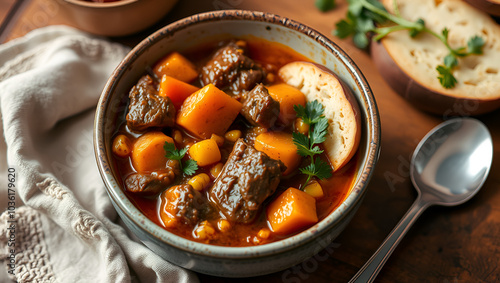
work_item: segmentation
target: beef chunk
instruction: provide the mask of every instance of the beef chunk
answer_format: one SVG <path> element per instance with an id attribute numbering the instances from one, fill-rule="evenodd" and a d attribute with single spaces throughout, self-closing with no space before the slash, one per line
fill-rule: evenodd
<path id="1" fill-rule="evenodd" d="M 197 224 L 199 220 L 204 220 L 210 217 L 214 212 L 213 208 L 210 205 L 202 196 L 200 192 L 194 190 L 192 186 L 187 184 L 173 186 L 161 194 L 161 209 L 160 211 L 161 217 L 167 226 L 171 226 L 173 221 L 176 224 L 180 223 L 193 226 Z"/>
<path id="2" fill-rule="evenodd" d="M 154 172 L 150 174 L 141 174 L 137 173 L 129 175 L 125 180 L 125 187 L 127 191 L 142 195 L 153 195 L 159 193 L 168 187 L 175 180 L 176 176 L 180 175 L 181 173 L 178 161 L 170 160 L 166 163 L 166 168 L 159 172 Z"/>
<path id="3" fill-rule="evenodd" d="M 268 196 L 272 195 L 279 184 L 282 172 L 287 168 L 281 161 L 272 159 L 265 154 L 257 150 L 240 139 L 235 144 L 231 153 L 225 165 L 209 191 L 210 200 L 218 207 L 229 220 L 241 223 L 248 223 L 252 221 L 256 215 L 260 206 Z"/>
<path id="4" fill-rule="evenodd" d="M 141 131 L 151 127 L 169 127 L 174 125 L 175 119 L 175 109 L 170 99 L 166 97 L 159 96 L 152 79 L 149 75 L 145 75 L 138 82 L 131 90 L 129 94 L 130 103 L 129 104 L 129 110 L 126 118 L 128 127 L 133 130 Z"/>
<path id="5" fill-rule="evenodd" d="M 237 92 L 244 90 L 250 90 L 258 83 L 262 81 L 265 77 L 265 71 L 251 59 L 244 55 L 244 49 L 236 44 L 235 42 L 230 42 L 230 43 L 216 51 L 214 55 L 201 70 L 201 79 L 205 86 L 210 83 L 221 89 L 228 87 L 231 90 Z"/>
<path id="6" fill-rule="evenodd" d="M 241 113 L 249 122 L 255 126 L 261 126 L 259 127 L 269 128 L 273 126 L 277 119 L 279 115 L 280 111 L 280 106 L 279 102 L 275 100 L 269 95 L 268 91 L 262 84 L 258 84 L 249 92 L 245 96 Z"/>

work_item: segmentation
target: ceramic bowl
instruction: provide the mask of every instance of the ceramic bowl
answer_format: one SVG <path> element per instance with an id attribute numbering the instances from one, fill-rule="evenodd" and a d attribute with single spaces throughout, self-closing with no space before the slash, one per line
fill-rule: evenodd
<path id="1" fill-rule="evenodd" d="M 227 277 L 244 277 L 261 275 L 283 270 L 301 262 L 327 247 L 347 225 L 360 205 L 377 160 L 380 146 L 380 121 L 374 97 L 366 80 L 360 70 L 342 49 L 330 40 L 313 29 L 290 19 L 267 13 L 235 10 L 198 14 L 178 21 L 159 30 L 137 45 L 118 66 L 105 86 L 97 108 L 95 124 L 95 148 L 97 164 L 113 204 L 126 225 L 136 234 L 139 239 L 154 252 L 171 262 L 182 267 L 206 274 Z M 142 214 L 127 198 L 117 180 L 117 172 L 111 156 L 112 136 L 117 129 L 117 118 L 125 113 L 129 90 L 150 65 L 166 54 L 175 50 L 179 51 L 208 42 L 249 35 L 284 44 L 314 61 L 325 66 L 335 72 L 352 90 L 360 106 L 362 126 L 362 136 L 358 154 L 360 159 L 351 191 L 343 203 L 323 220 L 303 232 L 283 240 L 258 246 L 246 247 L 224 247 L 194 242 L 175 235 L 156 225 Z"/>
<path id="2" fill-rule="evenodd" d="M 120 0 L 112 2 L 99 3 L 80 0 L 57 0 L 60 5 L 61 13 L 69 24 L 83 30 L 94 34 L 106 36 L 123 36 L 133 34 L 149 27 L 158 21 L 170 11 L 178 0 Z"/>

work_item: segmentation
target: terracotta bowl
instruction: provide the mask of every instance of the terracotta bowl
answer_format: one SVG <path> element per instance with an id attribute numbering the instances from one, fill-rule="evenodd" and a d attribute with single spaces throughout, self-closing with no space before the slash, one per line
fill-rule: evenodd
<path id="1" fill-rule="evenodd" d="M 71 25 L 88 32 L 99 35 L 108 36 L 123 36 L 132 34 L 143 30 L 157 22 L 170 11 L 178 0 L 121 0 L 103 3 L 89 2 L 82 0 L 57 0 L 60 5 L 61 11 L 67 22 Z"/>
<path id="2" fill-rule="evenodd" d="M 374 97 L 366 80 L 360 70 L 342 49 L 330 40 L 313 29 L 292 20 L 275 15 L 259 12 L 229 10 L 198 14 L 178 21 L 159 30 L 137 45 L 126 57 L 116 69 L 107 83 L 99 101 L 95 121 L 95 148 L 97 164 L 113 204 L 124 222 L 137 236 L 151 250 L 174 264 L 202 273 L 226 277 L 244 277 L 262 275 L 283 270 L 301 262 L 327 247 L 347 225 L 360 205 L 378 158 L 380 143 L 380 124 L 378 112 Z M 297 235 L 272 243 L 249 247 L 225 247 L 205 244 L 191 241 L 173 234 L 149 220 L 131 203 L 119 185 L 117 171 L 113 162 L 111 150 L 112 136 L 117 129 L 117 119 L 125 113 L 129 90 L 145 71 L 147 67 L 169 52 L 182 50 L 208 42 L 249 35 L 284 44 L 333 71 L 351 88 L 360 107 L 362 126 L 362 136 L 358 154 L 359 160 L 351 191 L 343 203 L 320 222 Z"/>

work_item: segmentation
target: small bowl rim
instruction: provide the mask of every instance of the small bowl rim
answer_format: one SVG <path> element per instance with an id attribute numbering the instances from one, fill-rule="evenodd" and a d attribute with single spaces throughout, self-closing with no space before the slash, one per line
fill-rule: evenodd
<path id="1" fill-rule="evenodd" d="M 111 2 L 105 2 L 103 3 L 86 1 L 82 0 L 62 0 L 65 2 L 75 5 L 84 7 L 101 9 L 102 8 L 110 8 L 124 6 L 140 1 L 138 0 L 119 0 Z"/>
<path id="2" fill-rule="evenodd" d="M 330 230 L 353 210 L 363 198 L 378 159 L 380 148 L 380 121 L 379 114 L 375 99 L 370 87 L 361 71 L 349 56 L 335 43 L 314 29 L 294 20 L 271 13 L 245 10 L 220 10 L 197 14 L 181 19 L 162 28 L 150 35 L 133 48 L 120 63 L 108 80 L 99 99 L 94 126 L 94 145 L 97 164 L 108 194 L 125 215 L 138 227 L 161 242 L 189 253 L 216 258 L 231 258 L 238 259 L 262 257 L 283 253 L 313 241 Z M 366 102 L 367 117 L 362 117 L 362 123 L 367 123 L 366 137 L 368 146 L 366 150 L 366 160 L 360 164 L 361 168 L 357 182 L 353 182 L 353 186 L 349 194 L 340 205 L 323 219 L 311 227 L 297 234 L 281 240 L 261 245 L 238 247 L 220 246 L 196 242 L 174 234 L 159 226 L 145 216 L 143 221 L 134 218 L 134 214 L 144 215 L 129 200 L 118 184 L 112 173 L 111 164 L 107 159 L 104 141 L 104 124 L 99 122 L 104 120 L 104 115 L 110 102 L 110 97 L 115 86 L 129 65 L 152 45 L 167 36 L 173 36 L 175 32 L 191 26 L 214 21 L 240 21 L 248 20 L 262 22 L 296 31 L 312 39 L 325 48 L 343 64 L 354 79 L 359 89 L 360 95 Z M 357 99 L 358 103 L 364 103 Z"/>

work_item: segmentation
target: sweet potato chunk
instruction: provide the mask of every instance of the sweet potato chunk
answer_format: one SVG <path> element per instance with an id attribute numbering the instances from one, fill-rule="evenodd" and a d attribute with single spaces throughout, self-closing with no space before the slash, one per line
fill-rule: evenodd
<path id="1" fill-rule="evenodd" d="M 199 88 L 179 80 L 174 78 L 170 76 L 164 75 L 160 83 L 159 94 L 160 96 L 169 97 L 175 107 L 175 109 L 179 109 L 182 104 L 187 97 L 198 90 Z"/>
<path id="2" fill-rule="evenodd" d="M 197 137 L 206 139 L 211 137 L 212 134 L 223 136 L 226 131 L 240 112 L 242 104 L 213 85 L 209 84 L 191 95 L 185 100 L 178 112 L 177 119 L 177 124 L 181 126 L 188 131 Z"/>
<path id="3" fill-rule="evenodd" d="M 287 168 L 283 175 L 287 175 L 294 171 L 299 165 L 301 160 L 301 156 L 297 152 L 297 148 L 293 141 L 292 135 L 284 132 L 265 132 L 255 137 L 255 148 L 260 151 L 265 153 L 271 158 L 279 160 L 283 162 Z"/>
<path id="4" fill-rule="evenodd" d="M 168 55 L 160 60 L 153 68 L 154 73 L 159 79 L 166 75 L 173 77 L 181 81 L 185 82 L 189 82 L 195 79 L 199 75 L 194 65 L 187 59 L 178 52 L 173 52 Z"/>
<path id="5" fill-rule="evenodd" d="M 144 134 L 135 141 L 132 150 L 131 158 L 132 164 L 138 173 L 148 173 L 161 170 L 165 168 L 168 160 L 169 160 L 165 155 L 165 151 L 163 147 L 165 142 L 174 143 L 173 139 L 158 131 L 152 131 Z"/>
<path id="6" fill-rule="evenodd" d="M 280 108 L 279 121 L 286 125 L 288 125 L 295 120 L 296 116 L 293 106 L 298 105 L 306 106 L 306 98 L 304 94 L 298 89 L 292 86 L 285 84 L 276 84 L 268 87 L 268 91 L 273 99 L 279 102 Z"/>
<path id="7" fill-rule="evenodd" d="M 289 188 L 279 196 L 268 206 L 267 215 L 268 220 L 271 225 L 273 232 L 286 235 L 292 233 L 315 223 L 318 221 L 315 198 L 308 194 L 295 188 Z"/>

